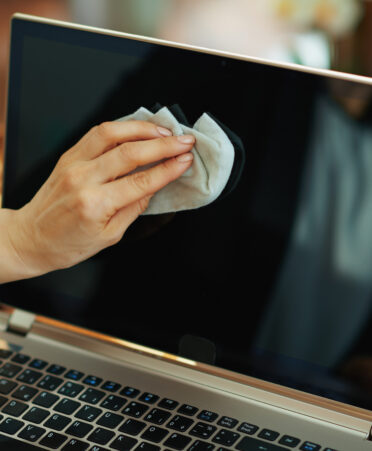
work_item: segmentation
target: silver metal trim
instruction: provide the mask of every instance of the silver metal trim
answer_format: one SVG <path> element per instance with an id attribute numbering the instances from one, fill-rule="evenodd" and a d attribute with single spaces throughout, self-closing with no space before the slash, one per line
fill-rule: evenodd
<path id="1" fill-rule="evenodd" d="M 146 37 L 138 35 L 96 27 L 52 19 L 20 13 L 15 13 L 11 19 L 20 19 L 49 24 L 57 26 L 114 36 L 126 38 L 133 40 L 163 45 L 164 46 L 172 47 L 220 56 L 251 62 L 287 69 L 330 77 L 344 80 L 372 85 L 372 78 L 370 77 L 341 72 L 333 70 L 316 68 L 301 65 L 293 63 L 273 61 L 273 60 L 224 51 L 203 47 L 196 46 L 187 44 L 150 37 Z"/>
<path id="2" fill-rule="evenodd" d="M 26 335 L 31 329 L 35 320 L 36 315 L 19 309 L 15 309 L 9 317 L 7 327 L 7 331 L 17 333 L 22 335 Z"/>

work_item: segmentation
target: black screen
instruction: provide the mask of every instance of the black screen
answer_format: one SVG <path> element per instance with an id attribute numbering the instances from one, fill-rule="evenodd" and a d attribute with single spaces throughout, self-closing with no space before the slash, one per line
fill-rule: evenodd
<path id="1" fill-rule="evenodd" d="M 208 111 L 242 140 L 246 159 L 241 175 L 228 194 L 201 209 L 138 218 L 119 243 L 75 267 L 32 279 L 0 286 L 2 302 L 175 354 L 183 353 L 182 338 L 189 335 L 206 339 L 217 347 L 215 365 L 367 408 L 372 408 L 372 369 L 369 379 L 360 368 L 372 361 L 371 342 L 372 260 L 372 163 L 371 86 L 327 76 L 124 38 L 65 27 L 14 19 L 12 36 L 3 207 L 18 208 L 30 200 L 49 174 L 60 156 L 95 124 L 130 114 L 141 106 L 151 109 L 156 105 L 179 105 L 190 124 Z"/>

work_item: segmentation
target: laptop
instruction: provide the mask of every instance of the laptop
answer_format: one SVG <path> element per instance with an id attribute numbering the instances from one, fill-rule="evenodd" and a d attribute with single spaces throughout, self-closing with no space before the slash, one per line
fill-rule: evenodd
<path id="1" fill-rule="evenodd" d="M 8 90 L 3 207 L 17 209 L 29 201 L 46 179 L 60 156 L 94 125 L 130 114 L 142 106 L 152 111 L 160 105 L 182 113 L 182 121 L 192 124 L 205 112 L 212 115 L 241 141 L 244 157 L 235 159 L 241 167 L 233 170 L 226 192 L 209 205 L 193 210 L 138 217 L 118 244 L 71 268 L 1 286 L 0 399 L 0 450 L 41 450 L 244 451 L 359 451 L 371 449 L 372 403 L 371 303 L 372 295 L 370 187 L 372 164 L 371 78 L 269 61 L 16 13 L 12 20 Z"/>

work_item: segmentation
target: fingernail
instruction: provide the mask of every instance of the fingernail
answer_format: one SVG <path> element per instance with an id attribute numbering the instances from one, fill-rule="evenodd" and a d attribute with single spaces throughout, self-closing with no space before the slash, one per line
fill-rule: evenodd
<path id="1" fill-rule="evenodd" d="M 194 142 L 195 140 L 194 136 L 192 135 L 182 135 L 177 137 L 178 141 L 184 144 L 190 144 Z"/>
<path id="2" fill-rule="evenodd" d="M 177 156 L 176 158 L 178 162 L 184 163 L 191 162 L 189 161 L 193 160 L 193 154 L 190 152 Z"/>
<path id="3" fill-rule="evenodd" d="M 172 132 L 170 130 L 163 127 L 157 127 L 158 132 L 163 136 L 172 136 Z"/>

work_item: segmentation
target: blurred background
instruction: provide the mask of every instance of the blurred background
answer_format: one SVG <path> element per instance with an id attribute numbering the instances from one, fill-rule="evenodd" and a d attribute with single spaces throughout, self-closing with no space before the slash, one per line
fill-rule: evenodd
<path id="1" fill-rule="evenodd" d="M 11 16 L 15 11 L 159 38 L 280 61 L 288 61 L 315 67 L 328 68 L 372 77 L 372 0 L 228 0 L 134 0 L 0 0 L 0 178 L 2 170 L 6 93 L 6 83 L 8 63 L 9 25 Z"/>

